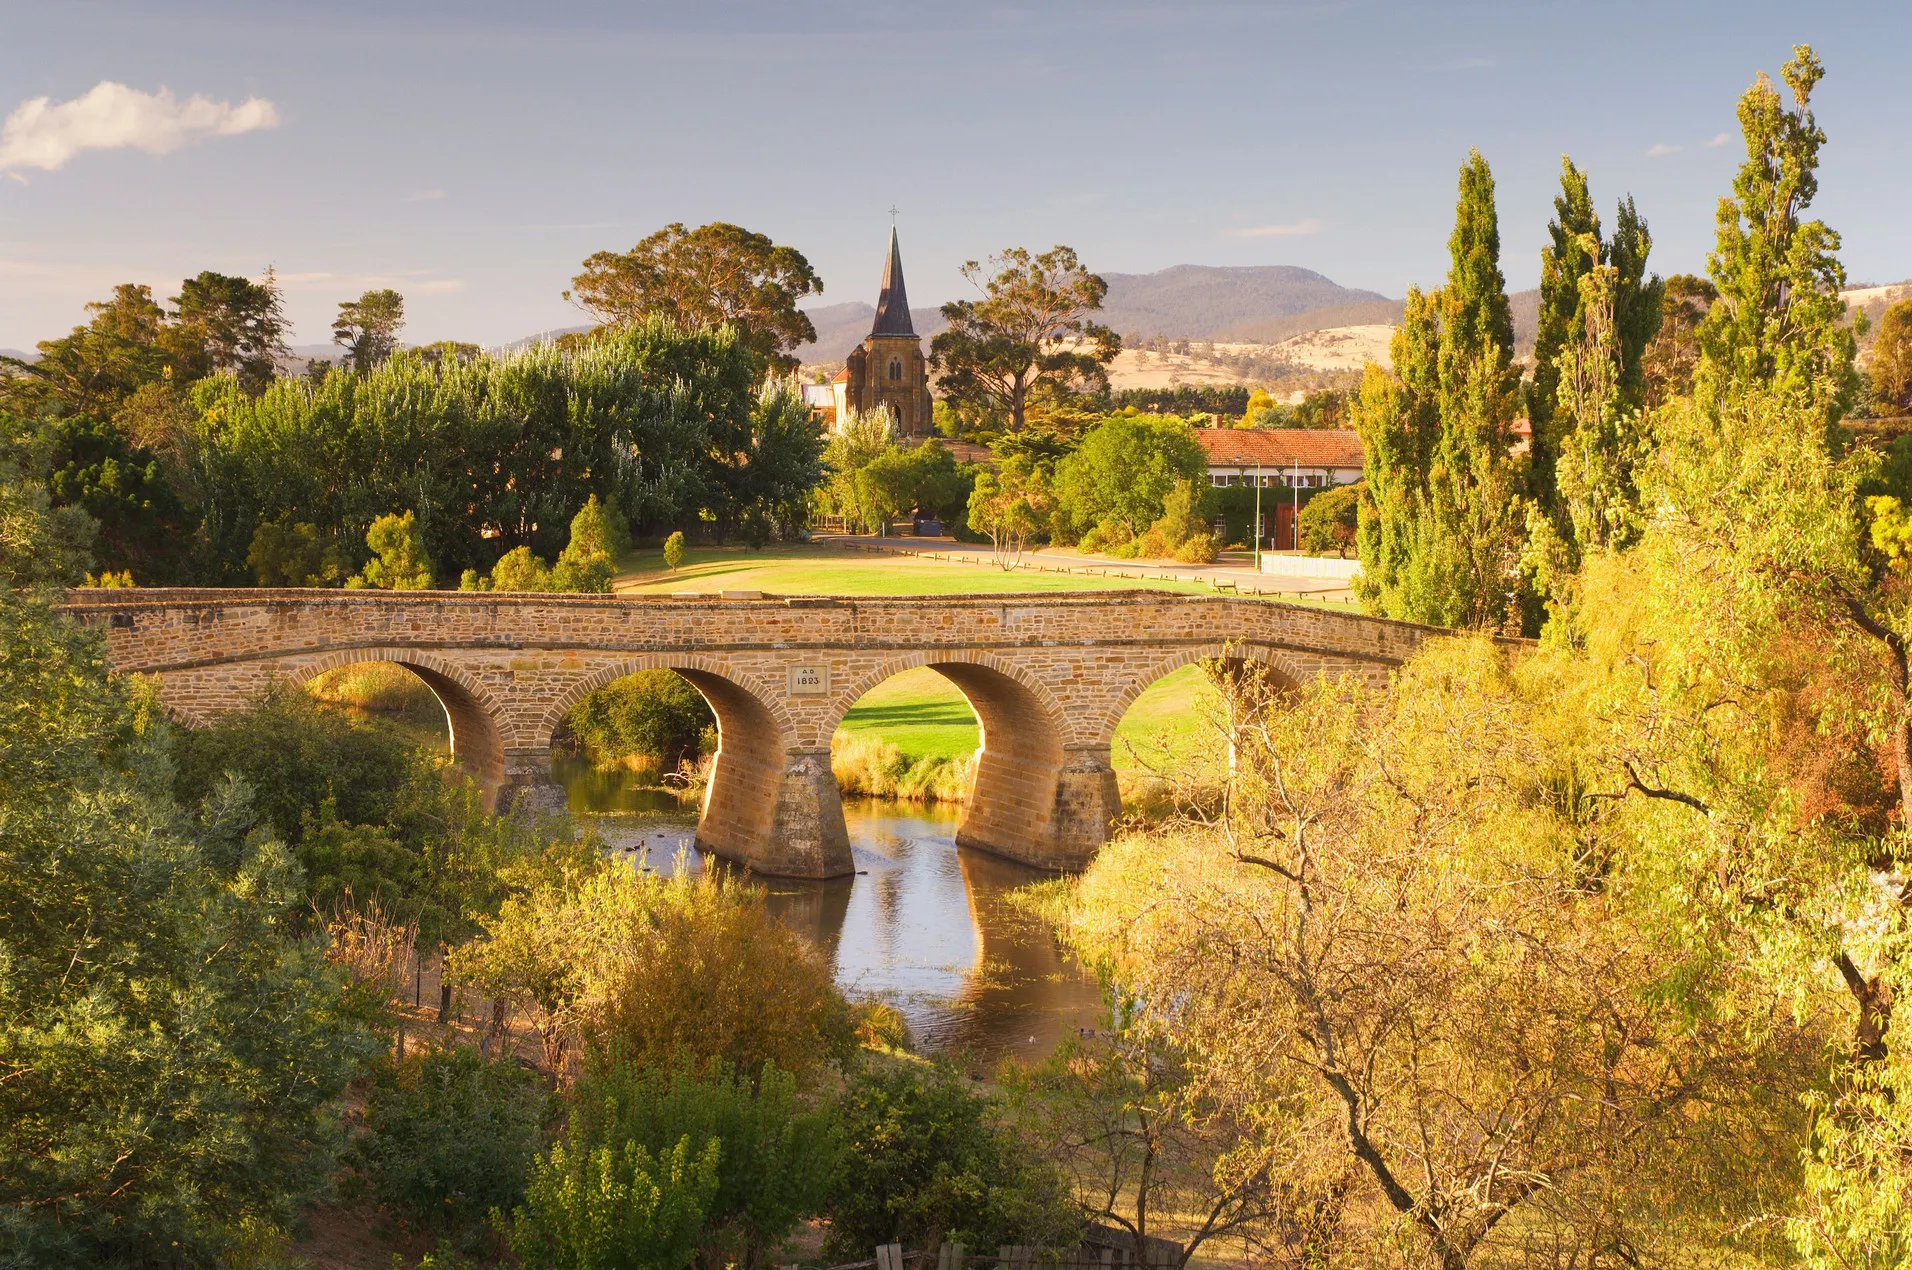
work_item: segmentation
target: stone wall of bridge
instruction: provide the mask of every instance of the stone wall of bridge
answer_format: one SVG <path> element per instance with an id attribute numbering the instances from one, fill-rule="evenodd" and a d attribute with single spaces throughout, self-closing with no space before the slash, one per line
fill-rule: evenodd
<path id="1" fill-rule="evenodd" d="M 1108 751 L 1122 714 L 1146 687 L 1181 665 L 1222 655 L 1262 662 L 1287 683 L 1343 673 L 1378 683 L 1434 630 L 1295 605 L 1148 591 L 959 597 L 658 598 L 364 591 L 150 589 L 70 592 L 69 611 L 102 630 L 115 669 L 156 676 L 168 707 L 190 724 L 244 705 L 275 678 L 300 683 L 327 670 L 363 661 L 391 661 L 413 668 L 447 706 L 455 756 L 507 800 L 525 791 L 548 797 L 551 738 L 572 706 L 590 691 L 636 670 L 666 668 L 682 674 L 711 702 L 721 743 L 698 829 L 701 843 L 768 875 L 827 877 L 851 871 L 849 848 L 829 763 L 829 739 L 846 712 L 870 688 L 904 669 L 932 666 L 963 690 L 982 723 L 983 749 L 958 841 L 1050 869 L 1078 869 L 1094 856 L 1119 808 Z"/>

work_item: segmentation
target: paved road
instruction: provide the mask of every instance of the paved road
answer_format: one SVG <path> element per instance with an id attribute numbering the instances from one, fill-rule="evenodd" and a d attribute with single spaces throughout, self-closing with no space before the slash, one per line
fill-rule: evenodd
<path id="1" fill-rule="evenodd" d="M 1251 553 L 1227 553 L 1214 564 L 1203 565 L 1125 560 L 1084 554 L 1071 550 L 1039 549 L 1025 554 L 1023 567 L 1041 571 L 1138 578 L 1158 578 L 1196 581 L 1252 593 L 1353 601 L 1349 584 L 1339 579 L 1282 575 L 1274 572 L 1256 573 Z M 865 550 L 883 551 L 987 565 L 992 562 L 990 545 L 958 542 L 950 538 L 887 537 L 839 534 L 815 534 L 813 542 Z"/>

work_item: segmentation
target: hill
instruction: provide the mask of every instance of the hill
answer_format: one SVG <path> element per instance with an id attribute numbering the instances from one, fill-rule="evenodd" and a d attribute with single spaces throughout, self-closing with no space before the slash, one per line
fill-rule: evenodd
<path id="1" fill-rule="evenodd" d="M 1149 274 L 1103 274 L 1109 288 L 1099 320 L 1125 337 L 1213 340 L 1242 327 L 1333 309 L 1391 304 L 1398 317 L 1399 305 L 1376 292 L 1346 288 L 1313 271 L 1291 266 L 1223 267 L 1180 265 Z M 1345 325 L 1394 319 L 1367 317 L 1327 323 Z M 1244 342 L 1279 342 L 1267 338 Z"/>

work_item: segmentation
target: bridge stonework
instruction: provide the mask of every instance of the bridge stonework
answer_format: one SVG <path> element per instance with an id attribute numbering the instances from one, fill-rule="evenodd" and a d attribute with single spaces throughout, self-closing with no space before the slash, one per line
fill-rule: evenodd
<path id="1" fill-rule="evenodd" d="M 550 780 L 551 740 L 571 707 L 592 690 L 639 669 L 667 668 L 682 674 L 709 702 L 718 721 L 719 748 L 698 826 L 699 843 L 764 875 L 821 878 L 854 872 L 829 756 L 830 736 L 864 692 L 902 670 L 928 665 L 948 677 L 976 709 L 984 741 L 957 841 L 1049 870 L 1080 869 L 1106 840 L 1120 806 L 1109 751 L 1123 712 L 1152 683 L 1179 666 L 1219 655 L 1264 663 L 1283 682 L 1347 673 L 1376 684 L 1437 630 L 1268 601 L 1141 591 L 937 597 L 634 597 L 406 592 L 156 589 L 71 591 L 67 611 L 103 630 L 114 669 L 156 677 L 167 707 L 192 726 L 249 703 L 275 678 L 297 684 L 329 669 L 364 661 L 396 661 L 420 675 L 446 707 L 455 756 L 503 800 L 562 798 Z"/>

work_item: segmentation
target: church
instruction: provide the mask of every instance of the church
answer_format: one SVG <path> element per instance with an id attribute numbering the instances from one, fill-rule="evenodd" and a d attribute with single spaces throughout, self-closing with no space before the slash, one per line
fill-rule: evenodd
<path id="1" fill-rule="evenodd" d="M 868 337 L 848 354 L 845 367 L 832 382 L 835 416 L 839 428 L 850 412 L 868 413 L 885 406 L 892 411 L 897 433 L 904 438 L 923 438 L 934 434 L 933 401 L 929 388 L 927 364 L 920 337 L 913 330 L 896 232 L 893 226 L 872 329 Z"/>

